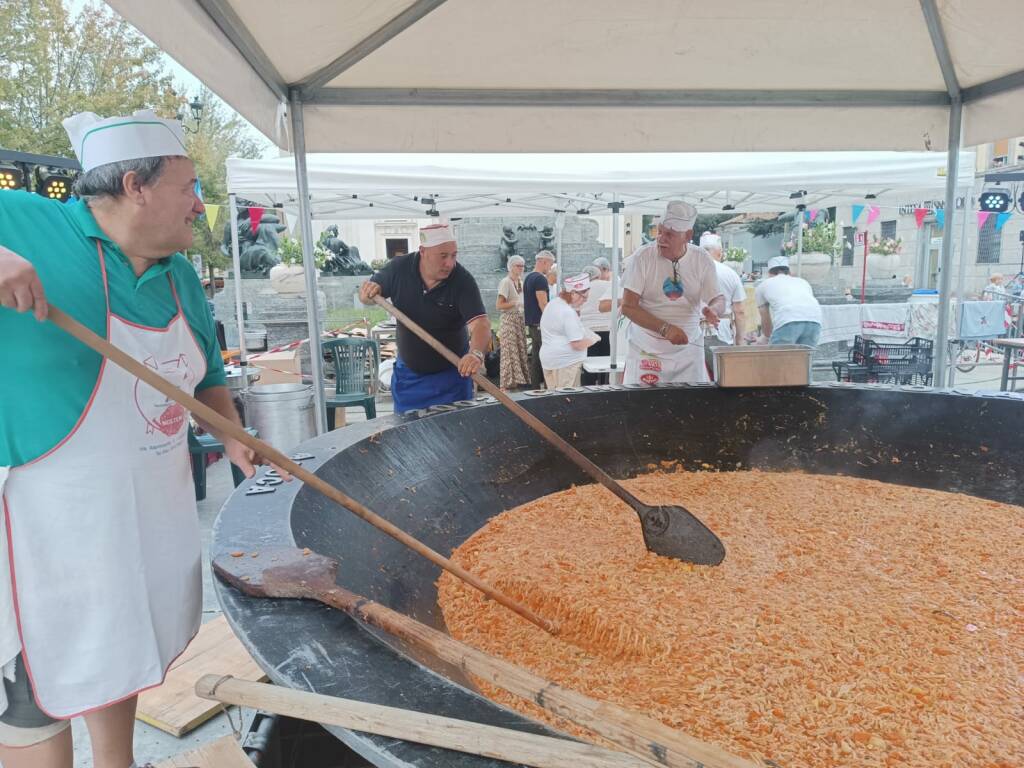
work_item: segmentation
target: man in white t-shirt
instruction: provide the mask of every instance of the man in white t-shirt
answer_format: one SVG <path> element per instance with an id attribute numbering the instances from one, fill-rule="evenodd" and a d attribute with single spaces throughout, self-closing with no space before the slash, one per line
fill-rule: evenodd
<path id="1" fill-rule="evenodd" d="M 564 279 L 564 290 L 548 303 L 543 312 L 540 324 L 542 340 L 540 355 L 546 386 L 550 389 L 562 387 L 576 387 L 580 385 L 582 365 L 586 355 L 586 350 L 598 340 L 597 335 L 584 327 L 579 315 L 579 310 L 586 301 L 590 285 L 590 277 L 584 273 Z"/>
<path id="2" fill-rule="evenodd" d="M 718 314 L 724 310 L 724 299 L 719 288 L 713 260 L 706 251 L 690 242 L 697 213 L 695 208 L 681 201 L 670 201 L 659 225 L 656 241 L 642 247 L 631 255 L 623 279 L 622 312 L 631 322 L 624 374 L 625 384 L 696 383 L 709 381 L 704 355 L 700 323 L 702 316 L 712 326 L 718 326 Z"/>
<path id="3" fill-rule="evenodd" d="M 713 371 L 712 364 L 713 358 L 712 349 L 716 346 L 738 345 L 743 343 L 743 333 L 745 329 L 745 319 L 744 304 L 746 296 L 742 280 L 736 272 L 723 263 L 723 247 L 720 235 L 706 231 L 701 235 L 700 246 L 705 249 L 714 260 L 718 284 L 724 300 L 724 309 L 720 317 L 719 326 L 713 331 L 709 329 L 704 339 L 706 361 L 709 369 Z"/>
<path id="4" fill-rule="evenodd" d="M 807 280 L 789 275 L 789 262 L 787 257 L 779 256 L 769 260 L 767 266 L 769 276 L 755 290 L 755 301 L 758 306 L 762 325 L 762 335 L 769 338 L 769 344 L 798 344 L 816 346 L 820 337 L 822 314 L 821 308 Z"/>

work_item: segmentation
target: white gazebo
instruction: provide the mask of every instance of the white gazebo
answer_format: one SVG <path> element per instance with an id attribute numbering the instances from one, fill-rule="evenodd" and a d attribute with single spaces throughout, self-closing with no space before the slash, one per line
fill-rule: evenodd
<path id="1" fill-rule="evenodd" d="M 309 0 L 285 4 L 262 0 L 107 0 L 111 5 L 282 148 L 293 152 L 306 260 L 312 257 L 306 152 L 616 152 L 860 150 L 947 150 L 946 221 L 943 240 L 939 339 L 947 334 L 953 220 L 960 148 L 1018 134 L 1024 121 L 1024 54 L 1018 40 L 1024 17 L 1021 0 L 862 0 L 856 3 L 810 1 L 616 0 Z M 945 365 L 945 346 L 939 343 L 934 361 L 940 377 Z M 319 339 L 319 322 L 311 302 L 310 338 Z M 307 269 L 308 293 L 315 295 L 315 270 Z M 321 380 L 319 355 L 312 354 L 314 378 Z"/>

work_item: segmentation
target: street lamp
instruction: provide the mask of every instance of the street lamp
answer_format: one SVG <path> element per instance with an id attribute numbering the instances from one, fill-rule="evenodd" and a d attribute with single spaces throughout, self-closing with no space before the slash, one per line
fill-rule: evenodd
<path id="1" fill-rule="evenodd" d="M 184 131 L 193 134 L 198 132 L 202 116 L 204 106 L 197 96 L 188 103 L 191 119 L 194 123 L 194 127 L 190 128 L 186 123 L 186 116 L 183 109 L 179 108 L 176 118 L 181 124 Z"/>

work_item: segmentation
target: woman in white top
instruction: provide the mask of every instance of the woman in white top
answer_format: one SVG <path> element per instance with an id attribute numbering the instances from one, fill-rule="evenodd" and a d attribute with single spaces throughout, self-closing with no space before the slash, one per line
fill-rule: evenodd
<path id="1" fill-rule="evenodd" d="M 540 324 L 542 339 L 540 357 L 546 385 L 550 389 L 562 387 L 579 387 L 581 371 L 587 348 L 597 342 L 598 336 L 584 327 L 578 313 L 588 296 L 590 279 L 586 272 L 564 280 L 564 290 L 545 307 Z"/>
<path id="2" fill-rule="evenodd" d="M 525 262 L 520 255 L 512 255 L 508 261 L 508 275 L 499 283 L 496 307 L 501 314 L 498 336 L 500 351 L 500 387 L 510 390 L 530 384 L 529 364 L 527 352 L 524 314 L 523 277 Z"/>

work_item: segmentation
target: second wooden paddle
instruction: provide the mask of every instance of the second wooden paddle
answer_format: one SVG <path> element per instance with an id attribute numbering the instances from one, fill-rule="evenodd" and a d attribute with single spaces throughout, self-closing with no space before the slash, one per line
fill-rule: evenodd
<path id="1" fill-rule="evenodd" d="M 702 565 L 718 565 L 725 558 L 725 547 L 718 537 L 687 509 L 677 505 L 646 505 L 598 466 L 484 376 L 477 374 L 472 377 L 477 385 L 500 402 L 516 416 L 585 472 L 633 509 L 640 519 L 645 543 L 648 549 L 656 554 Z M 404 313 L 378 295 L 373 301 L 386 311 L 444 358 L 457 367 L 460 361 L 455 354 Z"/>

